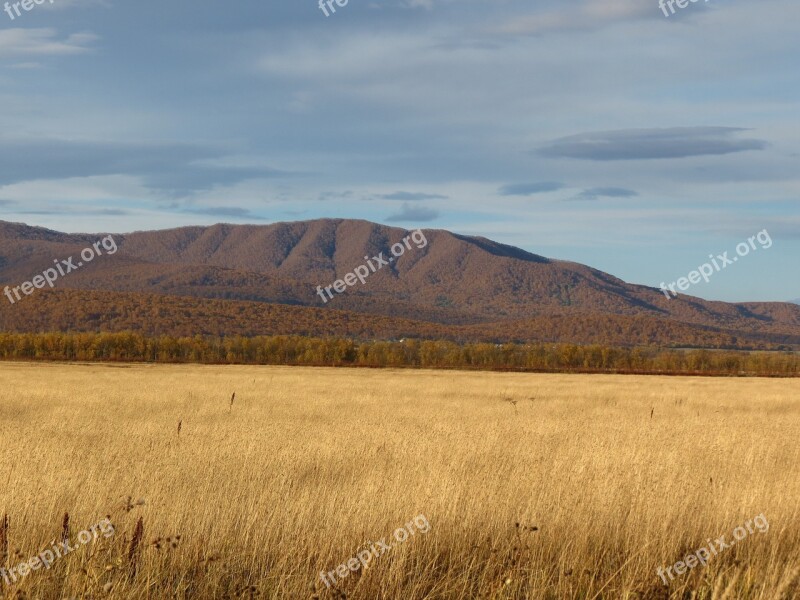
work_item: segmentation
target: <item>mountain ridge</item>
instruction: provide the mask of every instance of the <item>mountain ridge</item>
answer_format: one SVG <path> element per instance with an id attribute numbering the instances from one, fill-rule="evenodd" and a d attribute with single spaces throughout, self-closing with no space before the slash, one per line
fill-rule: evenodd
<path id="1" fill-rule="evenodd" d="M 682 295 L 669 300 L 657 288 L 630 283 L 586 265 L 549 258 L 484 238 L 430 229 L 422 230 L 425 244 L 408 242 L 402 256 L 324 304 L 317 294 L 317 286 L 328 286 L 381 252 L 391 257 L 391 247 L 413 231 L 361 220 L 319 219 L 258 225 L 219 224 L 117 234 L 68 234 L 20 223 L 0 222 L 0 284 L 17 286 L 50 266 L 54 259 L 76 255 L 105 235 L 111 235 L 119 251 L 99 258 L 56 282 L 59 290 L 193 297 L 199 302 L 214 300 L 275 304 L 385 317 L 447 327 L 476 326 L 506 332 L 508 323 L 569 317 L 611 328 L 614 319 L 649 318 L 663 329 L 666 323 L 701 329 L 752 342 L 782 344 L 800 334 L 800 305 L 776 302 L 723 303 Z M 651 344 L 680 345 L 686 332 L 671 336 L 668 329 Z M 4 327 L 26 329 L 26 323 L 15 324 L 12 313 L 3 319 Z M 574 339 L 602 339 L 601 330 Z M 609 329 L 607 337 L 616 338 Z"/>

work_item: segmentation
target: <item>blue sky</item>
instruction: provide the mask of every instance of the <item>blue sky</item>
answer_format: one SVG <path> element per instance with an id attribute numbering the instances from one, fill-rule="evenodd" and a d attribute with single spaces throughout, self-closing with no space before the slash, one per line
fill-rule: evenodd
<path id="1" fill-rule="evenodd" d="M 656 286 L 676 279 L 766 228 L 775 242 L 689 291 L 704 298 L 734 301 L 799 299 L 800 217 L 800 64 L 800 4 L 790 0 L 715 0 L 693 3 L 666 18 L 655 0 L 386 0 L 350 0 L 327 18 L 314 0 L 186 1 L 52 0 L 15 16 L 0 16 L 0 218 L 74 232 L 118 232 L 220 222 L 261 223 L 329 217 L 358 218 L 410 228 L 421 226 L 484 236 L 546 256 L 583 262 L 632 282 Z"/>

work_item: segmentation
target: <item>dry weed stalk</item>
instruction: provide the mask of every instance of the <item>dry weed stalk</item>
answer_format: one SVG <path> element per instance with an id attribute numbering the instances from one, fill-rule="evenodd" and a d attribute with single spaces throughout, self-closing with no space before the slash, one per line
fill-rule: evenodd
<path id="1" fill-rule="evenodd" d="M 70 520 L 69 513 L 65 512 L 62 520 L 61 539 L 62 542 L 68 542 L 70 538 Z"/>
<path id="2" fill-rule="evenodd" d="M 8 544 L 9 522 L 9 518 L 7 514 L 4 514 L 2 521 L 0 521 L 0 565 L 5 565 L 8 555 Z"/>
<path id="3" fill-rule="evenodd" d="M 140 552 L 140 546 L 144 535 L 143 518 L 139 517 L 134 530 L 129 549 L 128 556 L 128 561 L 130 568 L 130 574 L 131 578 L 135 577 L 137 569 L 137 563 Z"/>

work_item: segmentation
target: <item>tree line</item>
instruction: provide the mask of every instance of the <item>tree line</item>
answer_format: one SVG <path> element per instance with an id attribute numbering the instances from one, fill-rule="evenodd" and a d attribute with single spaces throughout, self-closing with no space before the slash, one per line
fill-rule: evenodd
<path id="1" fill-rule="evenodd" d="M 586 372 L 771 376 L 798 376 L 800 372 L 800 355 L 788 352 L 752 352 L 613 347 L 609 346 L 541 343 L 529 344 L 456 343 L 452 342 L 411 339 L 392 341 L 366 341 L 347 338 L 291 336 L 226 337 L 196 336 L 192 337 L 148 336 L 133 332 L 113 333 L 0 333 L 0 360 L 94 361 L 220 364 L 443 368 L 556 372 Z"/>

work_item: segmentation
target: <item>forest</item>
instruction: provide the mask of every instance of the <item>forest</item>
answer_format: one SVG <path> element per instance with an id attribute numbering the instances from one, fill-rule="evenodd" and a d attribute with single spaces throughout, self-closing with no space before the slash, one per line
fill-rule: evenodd
<path id="1" fill-rule="evenodd" d="M 529 344 L 457 343 L 449 341 L 406 339 L 390 341 L 369 341 L 340 337 L 314 337 L 287 335 L 249 337 L 237 336 L 224 337 L 214 336 L 174 337 L 165 335 L 149 337 L 135 332 L 110 333 L 0 333 L 0 360 L 56 361 L 287 365 L 346 367 L 440 368 L 548 372 L 565 372 L 795 377 L 800 373 L 800 354 L 788 352 L 750 352 L 696 349 L 664 349 L 652 347 L 623 348 L 610 346 L 542 343 Z"/>

